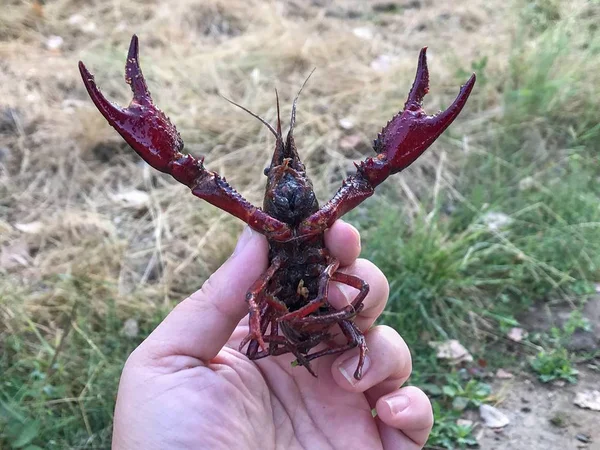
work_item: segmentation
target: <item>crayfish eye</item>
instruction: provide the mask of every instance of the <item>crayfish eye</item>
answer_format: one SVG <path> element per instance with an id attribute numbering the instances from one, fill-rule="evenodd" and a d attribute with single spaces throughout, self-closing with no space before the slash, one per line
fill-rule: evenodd
<path id="1" fill-rule="evenodd" d="M 266 167 L 263 171 L 264 175 L 267 176 L 268 176 L 270 171 L 270 167 Z"/>

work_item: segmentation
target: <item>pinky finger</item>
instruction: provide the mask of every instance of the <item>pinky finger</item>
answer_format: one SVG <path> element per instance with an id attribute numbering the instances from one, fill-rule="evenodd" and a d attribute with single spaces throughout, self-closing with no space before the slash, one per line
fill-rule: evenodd
<path id="1" fill-rule="evenodd" d="M 380 427 L 385 449 L 392 449 L 399 448 L 409 450 L 421 449 L 427 441 L 433 425 L 433 415 L 431 403 L 424 392 L 414 386 L 407 386 L 380 398 L 376 403 L 376 409 L 378 417 L 381 421 Z"/>

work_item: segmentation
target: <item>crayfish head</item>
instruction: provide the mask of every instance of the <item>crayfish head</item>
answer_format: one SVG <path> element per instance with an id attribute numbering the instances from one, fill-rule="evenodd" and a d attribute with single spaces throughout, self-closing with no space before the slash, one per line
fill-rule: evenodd
<path id="1" fill-rule="evenodd" d="M 313 186 L 306 174 L 305 167 L 299 158 L 293 135 L 298 97 L 302 89 L 301 88 L 293 103 L 289 131 L 285 140 L 283 139 L 281 127 L 279 98 L 276 90 L 277 110 L 276 145 L 270 166 L 264 171 L 268 179 L 263 207 L 265 211 L 275 218 L 291 225 L 296 225 L 318 210 L 319 205 L 313 190 Z"/>
<path id="2" fill-rule="evenodd" d="M 318 210 L 319 205 L 313 190 L 312 184 L 303 170 L 298 170 L 292 166 L 293 160 L 287 157 L 280 166 L 271 166 L 268 171 L 268 180 L 263 207 L 265 211 L 275 218 L 291 225 L 296 225 L 314 212 Z"/>

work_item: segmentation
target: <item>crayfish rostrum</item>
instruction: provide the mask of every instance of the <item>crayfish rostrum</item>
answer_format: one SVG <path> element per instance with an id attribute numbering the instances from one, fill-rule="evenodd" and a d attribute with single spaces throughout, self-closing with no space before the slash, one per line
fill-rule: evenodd
<path id="1" fill-rule="evenodd" d="M 80 61 L 79 68 L 87 90 L 97 108 L 133 149 L 154 168 L 169 174 L 190 188 L 193 194 L 239 218 L 268 239 L 270 266 L 250 288 L 246 296 L 249 309 L 249 333 L 241 344 L 240 351 L 247 345 L 246 356 L 252 360 L 291 352 L 297 359 L 296 363 L 303 366 L 314 375 L 309 362 L 324 355 L 336 354 L 358 346 L 360 358 L 353 377 L 360 380 L 366 349 L 364 336 L 354 323 L 354 317 L 360 312 L 369 287 L 362 279 L 338 271 L 339 262 L 329 254 L 324 245 L 324 232 L 339 218 L 372 195 L 376 187 L 390 175 L 401 171 L 415 161 L 443 132 L 461 112 L 475 83 L 475 74 L 471 76 L 448 109 L 433 116 L 426 115 L 421 103 L 430 86 L 425 47 L 421 50 L 415 79 L 403 109 L 382 129 L 373 144 L 376 155 L 356 164 L 356 172 L 348 177 L 331 200 L 320 208 L 297 151 L 293 135 L 297 96 L 293 104 L 290 127 L 284 140 L 282 132 L 277 98 L 278 118 L 276 128 L 246 109 L 266 125 L 275 138 L 275 148 L 271 163 L 265 171 L 268 180 L 262 209 L 251 205 L 220 176 L 204 167 L 203 160 L 182 153 L 183 141 L 167 116 L 154 105 L 139 65 L 137 36 L 133 36 L 126 61 L 125 78 L 133 92 L 133 98 L 128 108 L 121 108 L 106 100 L 96 86 L 93 77 Z M 328 303 L 328 286 L 331 281 L 346 284 L 358 290 L 356 297 L 346 308 L 337 311 Z M 344 344 L 332 344 L 332 327 L 337 324 L 347 340 Z M 329 344 L 312 350 L 321 343 Z"/>

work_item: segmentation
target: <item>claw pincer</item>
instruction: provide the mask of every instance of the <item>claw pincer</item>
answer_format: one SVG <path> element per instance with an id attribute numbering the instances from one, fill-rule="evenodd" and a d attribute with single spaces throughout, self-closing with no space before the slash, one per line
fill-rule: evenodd
<path id="1" fill-rule="evenodd" d="M 389 176 L 408 167 L 432 144 L 457 117 L 465 105 L 475 83 L 474 73 L 462 88 L 453 103 L 444 112 L 430 116 L 423 111 L 422 102 L 429 89 L 429 77 L 425 47 L 421 50 L 415 79 L 403 109 L 382 129 L 374 143 L 375 155 L 356 165 L 357 171 L 348 177 L 331 200 L 320 208 L 295 145 L 293 134 L 299 92 L 293 103 L 289 131 L 283 139 L 277 96 L 277 128 L 273 127 L 263 119 L 245 108 L 240 107 L 262 122 L 277 139 L 271 166 L 264 171 L 268 178 L 263 208 L 257 208 L 248 202 L 219 175 L 206 169 L 202 160 L 182 153 L 184 144 L 177 130 L 164 113 L 154 105 L 139 64 L 138 38 L 134 35 L 130 44 L 125 70 L 125 78 L 134 95 L 127 109 L 120 107 L 107 100 L 96 86 L 93 76 L 80 61 L 79 68 L 85 86 L 93 102 L 109 123 L 140 156 L 154 168 L 170 175 L 190 188 L 193 194 L 239 218 L 268 239 L 270 267 L 250 288 L 246 297 L 250 315 L 248 336 L 242 341 L 241 350 L 247 345 L 246 354 L 252 360 L 289 353 L 296 357 L 296 362 L 316 376 L 311 361 L 326 355 L 338 354 L 354 347 L 359 347 L 359 359 L 354 378 L 360 379 L 367 349 L 363 333 L 353 322 L 370 290 L 368 284 L 357 277 L 338 271 L 339 262 L 328 253 L 324 243 L 324 233 L 335 221 L 374 193 L 375 188 Z M 328 288 L 332 281 L 356 288 L 357 295 L 347 308 L 336 310 L 329 302 Z M 346 339 L 346 343 L 332 343 L 336 326 Z"/>

